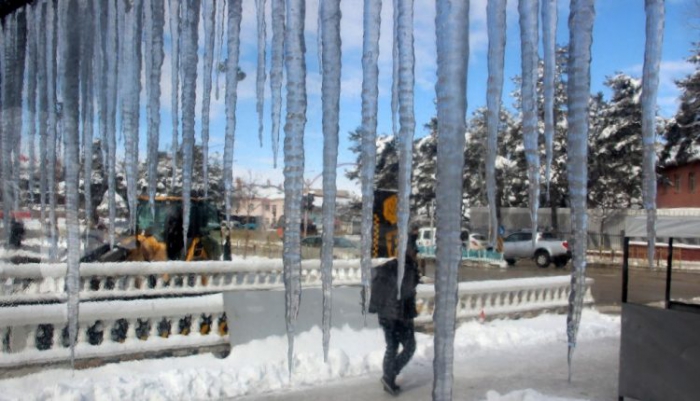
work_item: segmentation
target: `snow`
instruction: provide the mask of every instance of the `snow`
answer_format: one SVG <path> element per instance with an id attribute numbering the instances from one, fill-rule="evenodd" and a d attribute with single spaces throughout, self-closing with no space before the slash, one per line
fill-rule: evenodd
<path id="1" fill-rule="evenodd" d="M 314 393 L 332 395 L 335 400 L 380 398 L 384 395 L 378 382 L 383 355 L 384 339 L 380 329 L 351 330 L 347 327 L 333 330 L 328 362 L 324 364 L 321 343 L 322 332 L 318 326 L 296 336 L 295 367 L 291 382 L 287 374 L 286 357 L 287 340 L 284 336 L 269 337 L 236 347 L 226 359 L 218 359 L 210 354 L 117 363 L 85 370 L 51 369 L 17 378 L 0 380 L 0 400 L 43 400 L 48 399 L 71 400 L 105 400 L 214 399 L 247 395 L 254 399 L 281 397 L 285 399 L 326 399 L 313 397 Z M 548 314 L 529 319 L 463 323 L 455 332 L 455 388 L 469 387 L 464 391 L 454 391 L 455 399 L 473 399 L 493 401 L 567 401 L 591 399 L 611 399 L 615 396 L 617 345 L 620 329 L 620 317 L 604 315 L 592 310 L 584 310 L 579 336 L 583 347 L 591 347 L 589 366 L 583 366 L 584 353 L 574 384 L 567 384 L 564 375 L 553 371 L 557 366 L 565 363 L 561 350 L 566 348 L 565 316 Z M 425 399 L 433 381 L 429 379 L 433 355 L 433 336 L 417 332 L 417 349 L 415 355 L 397 382 L 405 388 L 401 398 L 405 400 Z M 511 383 L 502 381 L 521 368 L 526 378 Z M 610 380 L 600 382 L 600 376 Z"/>

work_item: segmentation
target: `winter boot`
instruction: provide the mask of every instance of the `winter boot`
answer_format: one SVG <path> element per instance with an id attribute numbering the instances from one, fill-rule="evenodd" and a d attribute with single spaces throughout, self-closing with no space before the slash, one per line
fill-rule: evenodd
<path id="1" fill-rule="evenodd" d="M 382 384 L 385 391 L 390 394 L 394 396 L 398 395 L 400 391 L 400 387 L 396 384 L 394 380 L 392 380 L 385 376 L 383 376 L 380 380 Z"/>

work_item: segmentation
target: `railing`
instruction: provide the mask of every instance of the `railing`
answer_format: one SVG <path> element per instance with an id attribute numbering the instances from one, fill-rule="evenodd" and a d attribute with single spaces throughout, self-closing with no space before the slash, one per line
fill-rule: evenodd
<path id="1" fill-rule="evenodd" d="M 262 290 L 283 287 L 283 266 L 281 260 L 253 258 L 247 260 L 227 262 L 154 262 L 86 263 L 80 265 L 80 300 L 117 299 L 174 295 L 191 295 L 240 290 Z M 66 268 L 65 264 L 35 264 L 13 265 L 0 265 L 0 304 L 34 303 L 51 301 L 64 303 L 66 296 L 64 291 Z M 334 260 L 333 279 L 335 284 L 342 285 L 360 283 L 361 273 L 358 260 Z M 308 260 L 302 262 L 302 284 L 308 286 L 321 285 L 320 260 Z M 373 265 L 381 264 L 384 259 L 375 259 Z"/>
<path id="2" fill-rule="evenodd" d="M 108 359 L 128 355 L 136 355 L 182 349 L 227 347 L 229 343 L 226 317 L 223 311 L 223 297 L 219 294 L 195 297 L 143 300 L 88 302 L 79 305 L 79 327 L 75 350 L 76 361 L 95 358 Z M 70 357 L 67 308 L 65 304 L 25 305 L 0 308 L 0 336 L 2 340 L 2 351 L 0 355 L 0 368 L 6 368 L 68 361 Z"/>
<path id="3" fill-rule="evenodd" d="M 460 283 L 458 292 L 457 319 L 462 320 L 478 317 L 482 314 L 487 317 L 510 315 L 518 315 L 530 312 L 563 308 L 568 306 L 571 280 L 569 276 L 511 279 Z M 432 317 L 435 304 L 435 290 L 433 285 L 420 285 L 417 290 L 417 306 L 419 314 L 415 321 L 417 325 L 432 325 Z M 594 280 L 589 278 L 586 282 L 585 304 L 592 304 L 594 300 L 591 293 L 591 287 Z"/>
<path id="4" fill-rule="evenodd" d="M 479 250 L 473 249 L 462 248 L 462 261 L 473 262 L 504 265 L 502 253 L 497 252 L 492 250 L 482 249 Z M 432 246 L 418 246 L 419 255 L 424 258 L 436 258 L 436 245 Z"/>
<path id="5" fill-rule="evenodd" d="M 79 308 L 79 330 L 75 349 L 77 361 L 95 358 L 106 360 L 140 356 L 151 353 L 224 348 L 228 346 L 228 328 L 221 292 L 282 289 L 282 262 L 278 260 L 253 260 L 244 262 L 208 263 L 135 263 L 82 265 L 83 284 L 81 288 L 81 300 L 122 297 L 126 299 L 81 302 Z M 46 304 L 0 306 L 0 369 L 67 361 L 70 357 L 67 327 L 68 318 L 66 303 Z M 569 276 L 460 283 L 457 318 L 461 320 L 477 317 L 483 313 L 488 317 L 519 314 L 567 307 L 570 282 Z M 60 265 L 30 265 L 26 266 L 0 266 L 4 301 L 49 299 L 62 301 L 66 295 L 56 290 L 63 287 L 65 267 Z M 420 285 L 417 292 L 418 326 L 431 326 L 436 292 L 433 285 Z M 358 261 L 335 261 L 334 285 L 360 285 L 360 274 Z M 302 279 L 305 287 L 320 285 L 319 261 L 304 261 Z M 180 295 L 176 298 L 128 299 L 138 295 Z M 588 278 L 585 303 L 593 303 L 590 288 L 593 281 Z M 151 275 L 156 277 L 152 288 L 147 284 Z M 194 296 L 187 294 L 220 292 L 216 294 Z M 97 280 L 98 285 L 94 288 L 89 284 L 91 280 Z M 230 327 L 235 334 L 236 324 L 233 320 Z M 25 289 L 20 283 L 29 282 Z"/>

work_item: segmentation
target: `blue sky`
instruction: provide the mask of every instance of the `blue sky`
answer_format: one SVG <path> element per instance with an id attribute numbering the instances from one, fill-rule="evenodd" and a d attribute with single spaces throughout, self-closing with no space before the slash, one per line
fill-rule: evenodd
<path id="1" fill-rule="evenodd" d="M 243 0 L 244 15 L 242 30 L 241 67 L 248 75 L 239 85 L 234 171 L 234 175 L 261 182 L 283 183 L 283 174 L 281 169 L 283 129 L 281 135 L 277 169 L 274 169 L 270 136 L 270 113 L 269 80 L 266 84 L 264 140 L 262 149 L 258 141 L 257 115 L 255 110 L 256 24 L 254 0 Z M 640 77 L 642 69 L 645 37 L 644 32 L 645 18 L 643 0 L 601 0 L 596 2 L 596 17 L 594 32 L 592 72 L 592 91 L 608 93 L 603 85 L 605 77 L 620 71 Z M 349 150 L 348 133 L 361 124 L 361 98 L 362 4 L 361 0 L 341 0 L 342 15 L 341 30 L 343 59 L 341 93 L 339 163 L 353 162 L 355 157 Z M 690 14 L 700 15 L 700 7 L 693 8 L 694 0 L 668 0 L 658 103 L 662 115 L 669 117 L 676 112 L 678 92 L 672 81 L 693 72 L 693 66 L 686 62 L 692 41 L 697 40 L 700 30 L 691 28 Z M 416 0 L 414 17 L 416 66 L 415 109 L 416 128 L 415 137 L 427 135 L 423 127 L 435 113 L 435 5 L 434 0 Z M 316 41 L 317 0 L 308 0 L 307 5 L 306 28 L 308 113 L 305 136 L 306 166 L 305 179 L 314 180 L 314 187 L 320 187 L 322 167 L 321 90 Z M 487 74 L 486 0 L 472 0 L 470 23 L 470 59 L 468 77 L 468 118 L 476 108 L 485 106 Z M 380 46 L 380 92 L 378 122 L 378 134 L 388 134 L 392 132 L 390 111 L 392 2 L 384 0 Z M 510 108 L 513 102 L 509 95 L 513 88 L 510 78 L 520 73 L 520 43 L 516 0 L 510 0 L 508 7 L 508 25 L 505 70 L 504 104 Z M 218 101 L 212 97 L 210 153 L 223 152 L 225 122 L 223 98 L 224 77 L 219 77 L 220 97 Z M 167 53 L 163 67 L 161 113 L 161 149 L 169 149 L 171 131 L 170 118 L 170 57 Z M 568 44 L 568 0 L 559 0 L 558 44 Z M 357 191 L 357 186 L 343 177 L 346 166 L 338 169 L 338 187 Z M 200 143 L 201 59 L 200 55 L 196 142 Z M 268 43 L 271 37 L 269 0 L 267 5 Z M 200 25 L 200 45 L 204 41 Z M 169 25 L 166 21 L 165 31 L 169 34 Z M 140 148 L 145 151 L 145 139 Z M 269 76 L 269 48 L 268 44 L 268 72 Z"/>

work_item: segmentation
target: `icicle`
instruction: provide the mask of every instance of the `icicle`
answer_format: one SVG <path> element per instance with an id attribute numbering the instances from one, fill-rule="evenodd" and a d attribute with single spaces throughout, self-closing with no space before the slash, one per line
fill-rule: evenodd
<path id="1" fill-rule="evenodd" d="M 164 0 L 146 0 L 144 5 L 145 37 L 145 80 L 147 105 L 146 109 L 148 125 L 147 130 L 148 140 L 147 144 L 148 166 L 148 189 L 149 201 L 152 215 L 155 216 L 155 199 L 157 190 L 158 174 L 158 158 L 160 127 L 160 90 L 161 73 L 164 56 L 163 45 L 164 19 Z"/>
<path id="2" fill-rule="evenodd" d="M 49 257 L 50 261 L 55 262 L 57 258 L 58 250 L 57 239 L 58 233 L 56 211 L 56 184 L 55 180 L 56 174 L 56 165 L 57 159 L 56 154 L 57 130 L 57 113 L 58 105 L 56 99 L 56 46 L 55 27 L 56 15 L 53 1 L 47 2 L 46 30 L 46 55 L 47 71 L 46 75 L 47 85 L 47 96 L 48 100 L 47 105 L 48 112 L 47 127 L 48 134 L 47 139 L 48 188 L 49 202 L 49 236 L 50 240 Z"/>
<path id="3" fill-rule="evenodd" d="M 174 191 L 176 187 L 177 169 L 178 139 L 178 118 L 179 114 L 178 107 L 179 92 L 180 54 L 180 0 L 169 0 L 170 22 L 171 44 L 171 85 L 172 89 L 171 106 L 172 129 L 171 162 L 172 174 L 171 191 Z"/>
<path id="4" fill-rule="evenodd" d="M 183 78 L 182 89 L 182 110 L 183 184 L 182 190 L 183 208 L 183 239 L 184 247 L 182 252 L 186 255 L 188 244 L 187 240 L 190 217 L 190 201 L 192 184 L 193 162 L 195 135 L 195 120 L 196 86 L 198 54 L 198 28 L 200 9 L 200 0 L 195 0 L 184 3 L 182 26 L 182 57 L 181 61 Z"/>
<path id="5" fill-rule="evenodd" d="M 399 0 L 393 0 L 393 30 L 392 53 L 393 66 L 392 69 L 392 91 L 391 104 L 392 126 L 392 132 L 395 139 L 398 137 L 398 122 L 397 120 L 399 104 L 399 64 L 398 41 L 398 16 Z"/>
<path id="6" fill-rule="evenodd" d="M 16 34 L 16 13 L 7 17 L 4 26 L 0 26 L 3 30 L 2 53 L 0 55 L 3 59 L 3 73 L 1 78 L 2 92 L 2 136 L 1 140 L 2 144 L 2 168 L 1 172 L 3 201 L 3 224 L 7 245 L 9 245 L 11 212 L 13 208 L 13 191 L 11 178 L 12 168 L 12 138 L 14 130 L 12 117 L 14 104 L 12 103 L 16 99 L 22 99 L 13 92 L 14 82 L 14 46 Z"/>
<path id="7" fill-rule="evenodd" d="M 522 75 L 522 85 L 521 96 L 522 108 L 522 125 L 525 153 L 528 166 L 529 194 L 529 199 L 532 228 L 532 242 L 534 247 L 537 239 L 539 199 L 540 173 L 540 156 L 538 144 L 538 118 L 536 85 L 538 75 L 537 71 L 538 59 L 538 0 L 519 0 L 519 6 L 521 41 Z"/>
<path id="8" fill-rule="evenodd" d="M 45 4 L 36 4 L 37 9 L 35 21 L 35 31 L 37 34 L 37 50 L 38 64 L 37 68 L 38 110 L 39 148 L 40 173 L 39 194 L 40 192 L 40 216 L 42 228 L 46 226 L 47 182 L 47 169 L 44 167 L 48 165 L 47 145 L 48 127 L 46 123 L 48 114 L 47 111 L 47 105 L 48 99 L 47 95 L 48 85 L 46 77 L 47 71 L 47 65 L 46 58 L 47 54 L 46 47 L 47 41 L 44 33 L 47 26 L 46 19 L 47 17 Z"/>
<path id="9" fill-rule="evenodd" d="M 257 20 L 258 45 L 256 84 L 256 95 L 257 97 L 256 108 L 258 116 L 258 130 L 260 145 L 262 148 L 263 144 L 263 122 L 264 100 L 264 87 L 266 79 L 266 75 L 265 71 L 266 67 L 266 41 L 265 0 L 256 0 Z"/>
<path id="10" fill-rule="evenodd" d="M 438 118 L 439 123 L 436 198 L 437 235 L 437 267 L 435 287 L 435 309 L 434 313 L 435 331 L 434 341 L 435 355 L 433 364 L 434 368 L 433 400 L 452 400 L 454 339 L 458 281 L 458 270 L 461 260 L 461 245 L 460 236 L 461 222 L 463 167 L 464 163 L 466 98 L 468 61 L 469 55 L 469 3 L 438 0 L 436 18 L 438 81 L 436 86 Z"/>
<path id="11" fill-rule="evenodd" d="M 285 12 L 285 0 L 271 0 L 271 15 L 273 35 L 271 45 L 271 65 L 270 78 L 271 100 L 271 115 L 272 121 L 271 140 L 273 152 L 273 167 L 277 168 L 277 160 L 279 145 L 280 117 L 282 104 L 281 95 L 284 62 L 283 57 L 284 48 Z"/>
<path id="12" fill-rule="evenodd" d="M 217 42 L 214 47 L 220 51 L 215 65 L 215 98 L 219 100 L 219 74 L 222 70 L 224 66 L 223 47 L 224 49 L 224 22 L 226 18 L 226 1 L 217 1 L 217 8 L 215 14 L 217 16 L 219 24 L 217 28 L 218 35 L 217 36 Z"/>
<path id="13" fill-rule="evenodd" d="M 123 76 L 125 81 L 121 82 L 122 87 L 121 126 L 125 141 L 125 161 L 127 188 L 127 200 L 129 208 L 129 229 L 134 234 L 136 230 L 136 221 L 138 167 L 139 118 L 141 57 L 140 46 L 141 29 L 140 25 L 142 8 L 141 0 L 134 0 L 126 10 L 125 19 L 124 34 L 120 35 L 124 42 L 122 57 L 125 70 Z"/>
<path id="14" fill-rule="evenodd" d="M 106 74 L 107 62 L 105 48 L 106 43 L 107 19 L 107 6 L 102 2 L 94 2 L 96 27 L 94 32 L 95 38 L 94 44 L 93 77 L 93 88 L 97 104 L 99 137 L 103 171 L 105 172 L 108 165 L 107 116 L 107 92 L 106 85 L 107 81 Z"/>
<path id="15" fill-rule="evenodd" d="M 224 158 L 224 177 L 225 198 L 227 226 L 231 228 L 230 214 L 232 210 L 231 203 L 233 179 L 232 175 L 234 146 L 235 138 L 237 93 L 238 79 L 238 71 L 240 47 L 240 28 L 242 16 L 242 0 L 234 0 L 228 3 L 227 40 L 227 47 L 228 57 L 226 71 L 226 124 Z"/>
<path id="16" fill-rule="evenodd" d="M 556 29 L 558 17 L 557 12 L 557 0 L 543 0 L 542 11 L 544 62 L 544 130 L 546 154 L 546 180 L 547 190 L 546 194 L 548 203 L 550 194 L 551 167 L 553 154 L 554 120 L 554 90 L 556 55 Z"/>
<path id="17" fill-rule="evenodd" d="M 68 299 L 67 305 L 69 322 L 68 328 L 71 351 L 71 364 L 74 368 L 75 354 L 75 348 L 78 331 L 78 315 L 80 280 L 79 270 L 80 266 L 79 183 L 79 80 L 79 74 L 74 73 L 80 69 L 80 52 L 81 36 L 81 17 L 77 0 L 67 0 L 59 2 L 59 32 L 61 47 L 60 65 L 61 76 L 63 105 L 61 118 L 65 153 L 66 217 L 66 222 L 68 234 L 68 250 L 66 284 Z"/>
<path id="18" fill-rule="evenodd" d="M 85 2 L 81 4 L 81 14 L 83 18 L 81 38 L 80 70 L 81 114 L 81 121 L 83 136 L 84 189 L 85 209 L 85 219 L 86 227 L 84 247 L 87 252 L 88 240 L 92 221 L 92 204 L 91 179 L 92 175 L 93 139 L 93 83 L 92 78 L 93 70 L 93 54 L 94 48 L 93 37 L 95 30 L 95 16 L 93 12 L 93 2 Z"/>
<path id="19" fill-rule="evenodd" d="M 662 51 L 665 11 L 663 0 L 645 0 L 646 20 L 646 39 L 641 100 L 642 110 L 643 165 L 643 201 L 647 216 L 647 234 L 648 248 L 647 252 L 649 267 L 653 267 L 656 233 L 656 199 L 657 191 L 656 168 L 656 126 L 655 122 L 656 112 L 656 103 L 659 80 L 659 69 Z"/>
<path id="20" fill-rule="evenodd" d="M 202 166 L 202 176 L 204 196 L 208 197 L 208 170 L 209 138 L 209 119 L 211 98 L 212 80 L 212 71 L 215 48 L 215 22 L 216 0 L 212 2 L 204 1 L 202 5 L 204 33 L 203 78 L 203 94 L 201 124 L 201 143 L 203 155 Z"/>
<path id="21" fill-rule="evenodd" d="M 341 48 L 340 25 L 341 17 L 340 0 L 328 0 L 324 3 L 320 16 L 323 25 L 321 31 L 323 52 L 322 57 L 322 102 L 324 147 L 323 152 L 323 203 L 322 207 L 323 217 L 322 245 L 321 250 L 321 266 L 323 301 L 323 341 L 324 359 L 327 363 L 330 337 L 332 302 L 332 275 L 336 209 L 336 189 L 338 147 L 340 85 L 341 71 Z"/>
<path id="22" fill-rule="evenodd" d="M 283 255 L 286 302 L 285 307 L 288 344 L 288 364 L 290 379 L 292 373 L 296 324 L 301 298 L 301 265 L 300 242 L 301 206 L 304 164 L 303 137 L 306 120 L 307 97 L 306 92 L 306 74 L 304 32 L 305 4 L 304 0 L 288 0 L 287 27 L 285 34 L 285 55 L 287 78 L 287 112 L 285 128 L 284 155 L 284 178 L 285 198 L 284 209 L 285 221 Z"/>
<path id="23" fill-rule="evenodd" d="M 398 243 L 397 296 L 401 297 L 401 284 L 403 280 L 405 263 L 405 255 L 407 246 L 408 228 L 410 207 L 409 201 L 411 186 L 413 139 L 415 128 L 414 105 L 414 67 L 415 59 L 414 55 L 413 20 L 413 0 L 400 1 L 398 12 L 398 28 L 399 80 L 398 85 L 399 93 L 399 119 L 400 127 L 398 139 L 399 170 L 398 185 Z"/>
<path id="24" fill-rule="evenodd" d="M 588 219 L 586 206 L 588 173 L 587 168 L 588 146 L 588 107 L 590 95 L 590 66 L 593 23 L 595 15 L 594 0 L 572 0 L 570 8 L 569 25 L 570 36 L 568 69 L 569 73 L 568 90 L 568 135 L 567 139 L 568 161 L 567 171 L 571 201 L 571 224 L 573 235 L 573 261 L 574 269 L 572 273 L 571 290 L 569 298 L 569 309 L 567 318 L 569 382 L 571 378 L 571 362 L 579 325 L 585 292 L 585 277 Z"/>
<path id="25" fill-rule="evenodd" d="M 501 101 L 504 76 L 504 60 L 506 37 L 506 10 L 507 0 L 492 0 L 487 3 L 487 25 L 489 42 L 488 49 L 488 67 L 487 100 L 487 131 L 486 177 L 487 195 L 489 204 L 490 226 L 490 236 L 489 241 L 491 246 L 495 246 L 497 242 L 499 224 L 497 216 L 496 181 L 495 163 L 497 152 L 498 135 L 500 120 Z"/>
<path id="26" fill-rule="evenodd" d="M 106 88 L 106 130 L 108 161 L 108 196 L 109 218 L 109 229 L 110 247 L 114 248 L 115 240 L 116 198 L 116 114 L 118 94 L 117 84 L 118 80 L 119 68 L 117 54 L 119 46 L 117 32 L 118 19 L 117 10 L 115 2 L 108 2 L 107 11 L 108 15 L 107 20 L 107 26 L 105 50 L 106 58 L 106 79 L 107 83 Z"/>
<path id="27" fill-rule="evenodd" d="M 36 30 L 36 16 L 39 6 L 34 5 L 26 7 L 27 17 L 27 47 L 26 68 L 27 74 L 26 87 L 28 134 L 27 132 L 28 139 L 27 143 L 29 159 L 28 174 L 28 202 L 33 207 L 34 205 L 35 181 L 34 177 L 36 169 L 36 162 L 35 145 L 37 113 L 36 114 L 37 100 L 37 34 L 42 31 Z"/>
<path id="28" fill-rule="evenodd" d="M 378 100 L 378 61 L 382 0 L 364 0 L 364 21 L 363 56 L 362 60 L 363 72 L 362 95 L 362 132 L 361 175 L 362 197 L 361 238 L 361 276 L 363 289 L 362 294 L 362 312 L 366 323 L 366 315 L 369 301 L 370 289 L 370 275 L 372 251 L 372 242 L 374 191 L 374 180 L 376 161 L 376 139 Z"/>
<path id="29" fill-rule="evenodd" d="M 11 81 L 12 85 L 12 92 L 16 94 L 16 98 L 12 99 L 9 104 L 12 121 L 12 152 L 13 156 L 12 163 L 12 173 L 13 209 L 18 210 L 20 206 L 21 195 L 20 178 L 21 161 L 20 161 L 23 125 L 23 93 L 26 49 L 27 45 L 27 16 L 25 11 L 22 10 L 15 13 L 15 26 L 14 43 L 12 44 L 13 60 L 14 67 L 12 71 L 13 77 Z"/>
<path id="30" fill-rule="evenodd" d="M 318 70 L 320 75 L 323 75 L 323 64 L 322 60 L 323 48 L 323 42 L 322 38 L 323 34 L 323 27 L 322 16 L 324 4 L 324 0 L 318 0 L 317 5 L 317 32 L 316 36 L 317 40 L 317 54 Z"/>

